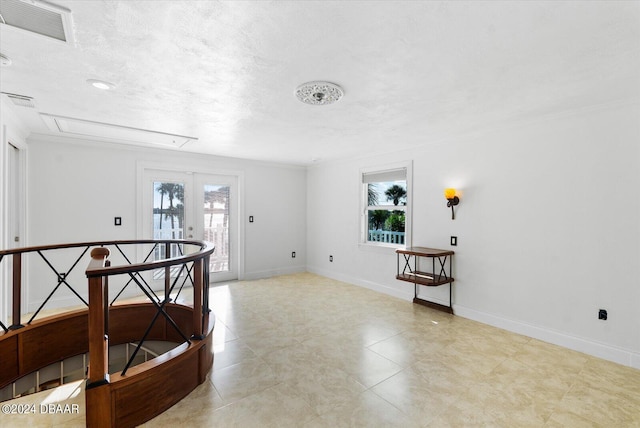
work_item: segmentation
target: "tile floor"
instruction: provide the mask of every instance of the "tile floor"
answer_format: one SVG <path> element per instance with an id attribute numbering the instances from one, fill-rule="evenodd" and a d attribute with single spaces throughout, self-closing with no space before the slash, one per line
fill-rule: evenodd
<path id="1" fill-rule="evenodd" d="M 310 274 L 297 274 L 262 280 L 231 283 L 211 288 L 211 301 L 218 320 L 215 331 L 215 362 L 208 380 L 175 406 L 144 425 L 148 427 L 386 427 L 599 427 L 640 427 L 640 371 L 427 308 L 361 288 Z M 66 418 L 31 418 L 30 426 L 83 426 L 83 415 Z M 7 426 L 26 419 L 0 416 L 0 426 Z M 84 402 L 80 384 L 71 400 Z"/>

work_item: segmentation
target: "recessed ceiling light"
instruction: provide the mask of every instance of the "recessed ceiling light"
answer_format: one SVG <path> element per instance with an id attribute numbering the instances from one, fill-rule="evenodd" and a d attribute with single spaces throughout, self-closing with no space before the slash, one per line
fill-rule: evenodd
<path id="1" fill-rule="evenodd" d="M 93 79 L 89 79 L 88 78 L 87 83 L 98 89 L 105 90 L 110 90 L 115 88 L 115 84 L 108 82 L 100 80 Z"/>
<path id="2" fill-rule="evenodd" d="M 321 81 L 314 81 L 312 82 L 308 82 L 301 85 L 296 89 L 295 94 L 298 99 L 302 102 L 313 105 L 324 105 L 331 104 L 340 100 L 344 93 L 341 87 L 333 83 Z"/>

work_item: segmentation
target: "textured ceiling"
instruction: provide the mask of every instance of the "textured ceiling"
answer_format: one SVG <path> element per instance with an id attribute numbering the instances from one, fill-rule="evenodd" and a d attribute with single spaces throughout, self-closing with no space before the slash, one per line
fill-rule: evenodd
<path id="1" fill-rule="evenodd" d="M 321 1 L 223 2 L 201 1 L 127 1 L 53 1 L 72 11 L 75 43 L 66 44 L 0 25 L 0 51 L 14 61 L 10 67 L 1 67 L 0 90 L 34 97 L 37 109 L 14 108 L 34 133 L 50 133 L 37 112 L 197 137 L 179 150 L 298 164 L 383 152 L 425 144 L 448 137 L 581 108 L 640 100 L 640 1 L 421 2 L 379 1 Z M 341 85 L 346 93 L 338 103 L 326 106 L 305 105 L 293 95 L 298 84 L 323 79 Z M 85 83 L 87 79 L 101 79 L 117 84 L 113 91 L 99 91 Z"/>

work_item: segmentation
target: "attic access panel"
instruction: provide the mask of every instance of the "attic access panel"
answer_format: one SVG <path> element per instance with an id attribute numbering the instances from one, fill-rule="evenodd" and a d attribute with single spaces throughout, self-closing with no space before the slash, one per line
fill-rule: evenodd
<path id="1" fill-rule="evenodd" d="M 87 137 L 92 137 L 101 140 L 151 146 L 159 146 L 179 148 L 192 141 L 198 141 L 197 137 L 188 136 L 130 127 L 107 123 L 86 120 L 43 113 L 39 114 L 47 126 L 51 131 L 63 134 Z"/>

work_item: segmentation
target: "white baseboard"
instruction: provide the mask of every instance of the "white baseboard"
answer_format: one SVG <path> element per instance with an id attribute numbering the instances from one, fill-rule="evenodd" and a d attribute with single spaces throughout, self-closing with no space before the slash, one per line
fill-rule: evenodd
<path id="1" fill-rule="evenodd" d="M 359 286 L 398 298 L 403 300 L 412 301 L 414 296 L 413 293 L 413 289 L 405 291 L 392 288 L 385 285 L 376 283 L 371 281 L 363 280 L 359 278 L 353 277 L 314 267 L 307 267 L 308 272 L 312 273 L 336 280 Z"/>
<path id="2" fill-rule="evenodd" d="M 616 347 L 547 328 L 534 325 L 475 310 L 462 306 L 454 304 L 454 312 L 456 315 L 506 330 L 570 349 L 620 364 L 640 369 L 640 354 L 626 349 Z"/>
<path id="3" fill-rule="evenodd" d="M 46 312 L 47 310 L 80 306 L 85 306 L 79 298 L 75 296 L 69 296 L 71 297 L 59 298 L 60 299 L 53 298 L 49 300 L 46 304 L 41 310 Z M 26 313 L 32 314 L 39 308 L 43 301 L 33 301 L 28 303 Z M 84 296 L 85 301 L 88 301 L 88 297 Z"/>
<path id="4" fill-rule="evenodd" d="M 77 296 L 66 293 L 65 297 L 56 297 L 56 294 L 50 299 L 42 309 L 44 311 L 51 309 L 66 308 L 76 306 L 85 306 Z M 136 297 L 144 294 L 135 284 L 130 284 L 118 298 L 118 301 L 129 298 Z M 43 301 L 44 300 L 37 300 L 35 301 L 29 301 L 27 305 L 27 309 L 26 313 L 33 313 L 39 308 Z M 121 286 L 119 287 L 110 287 L 109 292 L 109 300 L 111 301 L 121 290 Z M 156 286 L 152 288 L 156 293 L 163 293 L 164 289 Z M 84 300 L 88 302 L 88 296 L 79 293 Z"/>
<path id="5" fill-rule="evenodd" d="M 254 280 L 268 278 L 281 275 L 293 274 L 298 273 L 302 273 L 307 271 L 304 266 L 295 266 L 293 267 L 287 267 L 283 268 L 252 272 L 245 272 L 242 279 L 245 280 Z"/>
<path id="6" fill-rule="evenodd" d="M 631 362 L 630 366 L 635 368 L 640 369 L 640 354 L 638 353 L 632 353 L 631 356 Z"/>

